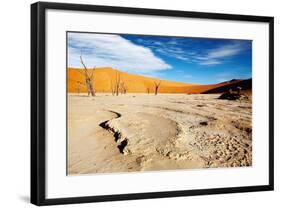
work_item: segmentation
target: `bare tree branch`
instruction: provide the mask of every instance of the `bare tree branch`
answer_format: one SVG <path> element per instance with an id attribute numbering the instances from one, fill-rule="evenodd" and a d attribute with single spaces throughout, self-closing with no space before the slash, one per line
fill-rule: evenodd
<path id="1" fill-rule="evenodd" d="M 120 91 L 120 88 L 121 76 L 120 72 L 116 71 L 115 82 L 115 92 L 116 96 L 118 96 Z"/>
<path id="2" fill-rule="evenodd" d="M 155 88 L 155 95 L 159 94 L 158 93 L 158 90 L 160 86 L 161 82 L 161 80 L 158 82 L 154 82 Z"/>
<path id="3" fill-rule="evenodd" d="M 83 60 L 82 55 L 82 49 L 81 52 L 80 59 L 82 66 L 83 64 L 84 70 L 85 82 L 87 87 L 88 95 L 88 96 L 90 95 L 95 96 L 95 93 L 93 85 L 93 73 L 94 69 L 92 72 L 91 77 L 89 76 L 87 67 L 86 66 Z"/>

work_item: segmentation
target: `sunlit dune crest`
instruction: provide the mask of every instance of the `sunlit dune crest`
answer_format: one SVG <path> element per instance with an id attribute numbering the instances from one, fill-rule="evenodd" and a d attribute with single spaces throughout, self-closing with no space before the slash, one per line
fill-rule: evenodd
<path id="1" fill-rule="evenodd" d="M 216 84 L 203 85 L 197 84 L 189 84 L 180 82 L 164 80 L 138 75 L 128 73 L 108 67 L 101 68 L 96 68 L 93 75 L 94 77 L 94 88 L 96 92 L 111 92 L 115 81 L 117 76 L 119 75 L 122 83 L 125 85 L 128 93 L 154 93 L 155 87 L 155 83 L 159 83 L 161 80 L 161 84 L 159 88 L 159 93 L 203 93 L 212 89 L 218 88 L 229 84 L 229 82 L 225 82 Z M 85 81 L 84 73 L 83 69 L 73 68 L 68 68 L 68 92 L 87 92 Z M 92 69 L 88 69 L 90 74 Z M 239 82 L 239 80 L 233 82 Z"/>

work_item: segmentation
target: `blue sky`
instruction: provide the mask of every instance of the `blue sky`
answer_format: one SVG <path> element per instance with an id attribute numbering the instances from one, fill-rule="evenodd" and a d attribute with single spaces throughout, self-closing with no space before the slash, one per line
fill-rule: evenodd
<path id="1" fill-rule="evenodd" d="M 85 62 L 88 67 L 110 67 L 131 73 L 143 75 L 163 79 L 189 83 L 208 84 L 216 83 L 234 79 L 247 79 L 252 77 L 252 41 L 246 40 L 210 39 L 204 38 L 189 38 L 156 36 L 124 35 L 96 34 L 92 33 L 68 33 L 68 66 L 81 68 L 82 66 L 79 59 L 81 51 Z"/>

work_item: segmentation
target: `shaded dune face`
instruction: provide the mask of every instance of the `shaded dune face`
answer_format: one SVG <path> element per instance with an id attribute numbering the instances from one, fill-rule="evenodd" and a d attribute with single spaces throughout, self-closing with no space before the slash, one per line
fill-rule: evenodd
<path id="1" fill-rule="evenodd" d="M 152 78 L 139 75 L 131 74 L 107 67 L 108 68 L 96 68 L 94 71 L 94 87 L 96 92 L 106 92 L 110 93 L 116 79 L 117 73 L 119 73 L 121 81 L 125 84 L 128 93 L 154 93 L 155 89 L 155 83 L 159 82 L 160 80 Z M 206 85 L 190 84 L 165 80 L 161 80 L 161 83 L 159 89 L 159 93 L 203 93 L 212 89 L 221 87 L 230 84 L 226 82 L 224 83 Z M 83 73 L 83 69 L 72 68 L 68 68 L 67 72 L 68 76 L 68 92 L 83 92 L 87 92 Z M 89 69 L 90 72 L 93 69 Z"/>

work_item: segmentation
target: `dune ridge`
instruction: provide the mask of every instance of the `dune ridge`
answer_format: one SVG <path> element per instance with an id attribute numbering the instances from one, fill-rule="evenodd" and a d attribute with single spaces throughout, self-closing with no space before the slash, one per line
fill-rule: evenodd
<path id="1" fill-rule="evenodd" d="M 145 76 L 132 74 L 108 67 L 104 67 L 100 68 L 96 68 L 94 71 L 94 87 L 96 92 L 108 93 L 112 92 L 112 85 L 113 87 L 117 76 L 120 75 L 121 82 L 123 82 L 127 89 L 127 93 L 154 93 L 155 83 L 161 82 L 158 93 L 186 93 L 197 94 L 201 93 L 212 92 L 211 90 L 232 84 L 240 82 L 242 80 L 235 80 L 232 82 L 226 82 L 215 84 L 204 85 L 200 84 L 191 84 L 173 81 L 163 80 Z M 67 70 L 68 92 L 73 93 L 81 92 L 82 93 L 87 92 L 84 79 L 83 70 L 78 68 L 68 68 Z M 89 71 L 93 71 L 90 68 Z"/>

